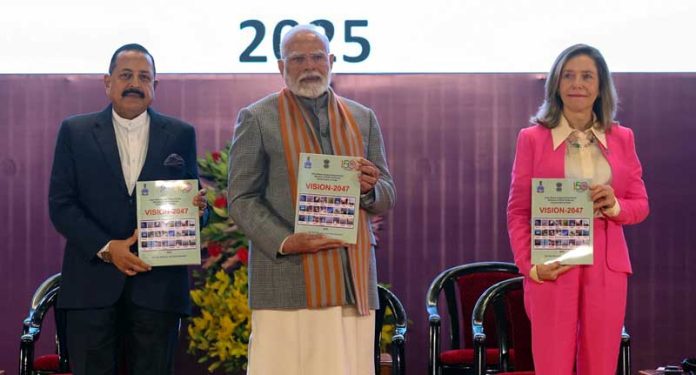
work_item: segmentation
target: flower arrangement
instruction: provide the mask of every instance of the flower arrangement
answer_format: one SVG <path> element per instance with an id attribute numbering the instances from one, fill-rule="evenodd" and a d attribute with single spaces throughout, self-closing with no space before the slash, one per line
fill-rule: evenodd
<path id="1" fill-rule="evenodd" d="M 226 373 L 234 373 L 246 368 L 247 360 L 247 348 L 251 326 L 247 287 L 247 271 L 246 266 L 248 258 L 247 239 L 229 217 L 226 197 L 229 144 L 224 150 L 208 153 L 198 160 L 199 174 L 207 191 L 206 195 L 208 202 L 212 202 L 212 212 L 207 226 L 201 229 L 202 247 L 206 252 L 201 269 L 193 272 L 194 288 L 191 292 L 191 298 L 197 310 L 189 320 L 188 333 L 189 338 L 188 353 L 198 356 L 198 362 L 208 364 L 208 371 L 222 370 Z"/>
<path id="2" fill-rule="evenodd" d="M 380 335 L 380 353 L 390 353 L 392 338 L 395 332 L 395 326 L 396 322 L 393 311 L 389 308 L 387 308 L 384 315 L 383 319 L 383 323 Z M 388 285 L 382 284 L 384 286 L 388 288 Z"/>
<path id="3" fill-rule="evenodd" d="M 191 296 L 194 304 L 200 308 L 200 316 L 193 316 L 188 328 L 189 338 L 189 353 L 196 354 L 200 353 L 199 363 L 209 362 L 208 371 L 212 372 L 219 368 L 223 369 L 225 373 L 234 373 L 246 367 L 247 359 L 247 346 L 251 328 L 250 321 L 250 310 L 247 303 L 247 281 L 246 266 L 241 266 L 234 271 L 232 277 L 223 269 L 218 270 L 212 279 L 206 280 L 202 287 L 191 291 Z"/>

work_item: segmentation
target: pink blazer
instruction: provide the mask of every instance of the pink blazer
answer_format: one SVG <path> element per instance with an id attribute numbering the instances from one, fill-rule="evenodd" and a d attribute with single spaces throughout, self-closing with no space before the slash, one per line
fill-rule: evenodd
<path id="1" fill-rule="evenodd" d="M 531 178 L 565 178 L 565 165 L 566 143 L 564 142 L 554 152 L 551 130 L 540 125 L 535 125 L 521 130 L 518 137 L 507 210 L 508 231 L 515 262 L 521 273 L 528 276 L 531 266 Z M 595 219 L 595 233 L 599 230 L 606 231 L 606 236 L 595 236 L 595 238 L 606 237 L 607 255 L 606 264 L 609 269 L 620 272 L 632 273 L 628 252 L 622 225 L 639 223 L 646 218 L 649 212 L 648 199 L 642 176 L 642 168 L 635 150 L 634 136 L 632 130 L 614 123 L 606 135 L 606 149 L 601 143 L 597 143 L 607 160 L 612 172 L 611 184 L 620 205 L 620 214 L 615 217 L 603 219 Z M 596 264 L 602 260 L 594 259 Z"/>

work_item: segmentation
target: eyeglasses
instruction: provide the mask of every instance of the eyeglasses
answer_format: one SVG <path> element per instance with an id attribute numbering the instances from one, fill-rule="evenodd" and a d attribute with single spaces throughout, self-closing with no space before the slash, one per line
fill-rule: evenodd
<path id="1" fill-rule="evenodd" d="M 328 60 L 328 56 L 322 52 L 316 52 L 318 53 L 302 54 L 294 54 L 285 58 L 286 63 L 297 65 L 301 65 L 308 61 L 310 61 L 315 64 L 326 62 Z"/>

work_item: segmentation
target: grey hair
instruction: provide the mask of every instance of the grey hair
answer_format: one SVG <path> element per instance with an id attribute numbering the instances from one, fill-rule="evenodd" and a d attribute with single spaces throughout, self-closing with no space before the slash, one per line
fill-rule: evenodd
<path id="1" fill-rule="evenodd" d="M 310 24 L 301 24 L 293 27 L 284 35 L 280 43 L 281 60 L 287 58 L 285 48 L 287 43 L 296 35 L 300 33 L 310 33 L 315 35 L 321 40 L 324 45 L 327 54 L 331 53 L 330 52 L 329 41 L 325 34 L 319 30 L 317 26 Z"/>
<path id="2" fill-rule="evenodd" d="M 555 128 L 559 123 L 562 115 L 563 105 L 559 91 L 560 78 L 565 64 L 571 59 L 580 55 L 586 55 L 594 61 L 598 72 L 599 80 L 599 91 L 598 96 L 593 105 L 593 112 L 597 116 L 598 126 L 605 131 L 609 130 L 614 119 L 618 103 L 618 96 L 609 70 L 605 60 L 598 49 L 584 44 L 576 44 L 565 49 L 555 60 L 548 75 L 545 85 L 545 97 L 535 116 L 529 120 L 533 123 L 538 123 L 548 128 Z"/>

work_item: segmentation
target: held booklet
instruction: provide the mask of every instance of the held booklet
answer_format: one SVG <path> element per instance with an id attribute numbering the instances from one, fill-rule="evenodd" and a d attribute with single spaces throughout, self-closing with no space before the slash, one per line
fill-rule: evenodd
<path id="1" fill-rule="evenodd" d="M 145 262 L 153 266 L 196 265 L 201 265 L 200 246 L 200 234 L 198 208 L 193 203 L 193 199 L 198 192 L 198 180 L 169 180 L 167 181 L 138 181 L 136 186 L 137 200 L 137 224 L 139 229 L 138 250 L 139 257 Z"/>
<path id="2" fill-rule="evenodd" d="M 360 190 L 358 157 L 342 156 L 319 154 L 301 153 L 299 165 L 295 222 L 295 233 L 315 233 L 342 240 L 349 244 L 355 244 L 357 240 Z"/>
<path id="3" fill-rule="evenodd" d="M 572 265 L 593 264 L 593 203 L 590 198 L 589 189 L 589 181 L 576 179 L 549 179 L 533 178 L 532 185 L 531 260 L 532 264 L 546 264 L 558 261 L 562 264 Z"/>

